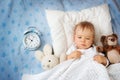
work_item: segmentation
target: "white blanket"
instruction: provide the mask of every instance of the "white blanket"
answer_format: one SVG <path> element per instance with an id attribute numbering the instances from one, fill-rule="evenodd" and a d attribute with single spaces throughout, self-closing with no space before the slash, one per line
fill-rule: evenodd
<path id="1" fill-rule="evenodd" d="M 107 69 L 110 76 L 111 80 L 120 80 L 120 63 L 118 63 L 110 65 Z"/>
<path id="2" fill-rule="evenodd" d="M 39 74 L 29 75 L 27 74 L 23 75 L 22 80 L 111 80 L 109 79 L 113 77 L 109 77 L 108 72 L 110 71 L 107 71 L 107 68 L 103 66 L 103 65 L 96 62 L 89 58 L 85 58 L 85 57 L 80 59 L 74 60 L 74 59 L 66 61 L 58 65 L 52 69 Z M 119 76 L 118 78 L 120 79 Z M 118 80 L 117 78 L 116 80 Z"/>

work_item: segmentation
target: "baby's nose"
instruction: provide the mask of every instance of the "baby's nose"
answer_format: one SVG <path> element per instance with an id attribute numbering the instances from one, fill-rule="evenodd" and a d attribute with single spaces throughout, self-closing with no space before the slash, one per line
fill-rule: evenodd
<path id="1" fill-rule="evenodd" d="M 85 41 L 84 37 L 83 39 L 81 39 L 82 42 L 86 42 Z"/>

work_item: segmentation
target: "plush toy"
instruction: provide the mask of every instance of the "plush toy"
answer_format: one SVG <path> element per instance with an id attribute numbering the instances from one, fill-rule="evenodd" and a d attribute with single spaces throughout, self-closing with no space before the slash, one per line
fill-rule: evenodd
<path id="1" fill-rule="evenodd" d="M 112 35 L 104 36 L 104 34 L 101 38 L 101 42 L 103 46 L 99 46 L 97 47 L 97 51 L 100 52 L 104 53 L 105 55 L 108 59 L 111 64 L 118 63 L 120 62 L 120 46 L 118 44 L 118 36 L 115 34 L 110 34 Z"/>
<path id="2" fill-rule="evenodd" d="M 52 68 L 58 64 L 59 64 L 59 59 L 53 54 L 53 50 L 51 46 L 48 44 L 46 44 L 43 49 L 43 52 L 39 50 L 38 49 L 35 53 L 35 57 L 41 62 L 42 67 L 44 70 L 48 70 Z"/>

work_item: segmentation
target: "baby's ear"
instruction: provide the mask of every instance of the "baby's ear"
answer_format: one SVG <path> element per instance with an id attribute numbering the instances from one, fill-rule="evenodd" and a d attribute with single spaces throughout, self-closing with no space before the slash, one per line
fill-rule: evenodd
<path id="1" fill-rule="evenodd" d="M 51 45 L 47 44 L 46 44 L 43 49 L 44 54 L 47 55 L 51 55 L 52 53 L 52 49 Z"/>

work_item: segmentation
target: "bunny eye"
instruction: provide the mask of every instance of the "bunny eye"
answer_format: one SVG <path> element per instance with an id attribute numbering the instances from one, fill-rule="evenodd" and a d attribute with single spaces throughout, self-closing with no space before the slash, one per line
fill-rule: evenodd
<path id="1" fill-rule="evenodd" d="M 51 60 L 47 61 L 50 62 L 51 62 Z"/>

